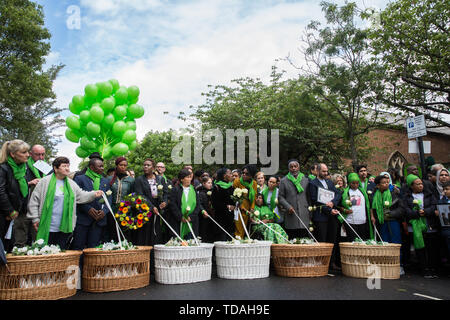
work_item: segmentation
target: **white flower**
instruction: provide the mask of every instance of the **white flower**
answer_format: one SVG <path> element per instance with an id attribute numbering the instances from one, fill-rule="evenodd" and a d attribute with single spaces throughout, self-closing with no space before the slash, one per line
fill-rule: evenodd
<path id="1" fill-rule="evenodd" d="M 348 200 L 347 198 L 346 203 L 347 205 L 351 205 L 352 204 L 351 200 Z"/>
<path id="2" fill-rule="evenodd" d="M 241 189 L 243 194 L 247 194 L 248 192 L 248 190 L 246 189 Z"/>
<path id="3" fill-rule="evenodd" d="M 168 185 L 168 189 L 171 190 L 172 190 L 172 185 Z"/>
<path id="4" fill-rule="evenodd" d="M 367 194 L 371 195 L 369 194 L 372 194 L 372 191 L 368 190 L 367 193 Z"/>
<path id="5" fill-rule="evenodd" d="M 107 196 L 111 196 L 112 195 L 112 191 L 110 190 L 109 189 L 106 193 Z"/>
<path id="6" fill-rule="evenodd" d="M 275 199 L 275 203 L 277 206 L 278 202 L 278 198 Z"/>
<path id="7" fill-rule="evenodd" d="M 241 237 L 239 236 L 234 237 L 238 240 L 241 240 Z"/>
<path id="8" fill-rule="evenodd" d="M 186 208 L 187 211 L 190 211 L 191 209 L 188 205 Z"/>
<path id="9" fill-rule="evenodd" d="M 309 211 L 313 211 L 314 210 L 312 206 L 309 206 L 308 209 Z"/>
<path id="10" fill-rule="evenodd" d="M 162 190 L 163 189 L 163 185 L 159 184 L 161 185 L 158 185 L 157 189 L 158 187 L 158 190 Z"/>
<path id="11" fill-rule="evenodd" d="M 28 250 L 27 253 L 27 255 L 30 255 L 28 256 L 33 255 L 33 251 L 32 250 Z"/>
<path id="12" fill-rule="evenodd" d="M 43 245 L 44 244 L 44 240 L 42 239 L 40 239 L 36 241 L 36 244 L 39 245 Z"/>
<path id="13" fill-rule="evenodd" d="M 209 190 L 207 193 L 208 196 L 211 196 L 212 194 L 211 190 L 210 192 Z"/>
<path id="14" fill-rule="evenodd" d="M 259 212 L 257 209 L 254 213 L 255 216 L 259 216 Z"/>
<path id="15" fill-rule="evenodd" d="M 340 188 L 340 185 L 335 185 L 336 190 L 337 189 Z"/>
<path id="16" fill-rule="evenodd" d="M 384 204 L 385 206 L 389 206 L 389 201 L 385 201 Z"/>
<path id="17" fill-rule="evenodd" d="M 309 231 L 312 232 L 314 231 L 314 228 L 313 227 L 309 227 Z"/>
<path id="18" fill-rule="evenodd" d="M 413 202 L 413 204 L 419 204 L 419 201 L 416 199 L 414 199 Z"/>

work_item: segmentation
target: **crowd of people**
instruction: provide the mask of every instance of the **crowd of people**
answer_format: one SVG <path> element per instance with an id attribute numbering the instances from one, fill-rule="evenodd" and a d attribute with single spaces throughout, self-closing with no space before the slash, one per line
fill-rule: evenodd
<path id="1" fill-rule="evenodd" d="M 26 245 L 39 238 L 50 244 L 57 244 L 63 249 L 83 250 L 110 241 L 118 241 L 115 216 L 125 195 L 133 193 L 143 196 L 153 216 L 141 229 L 124 232 L 127 239 L 136 245 L 148 245 L 163 244 L 174 236 L 172 229 L 184 239 L 199 237 L 205 242 L 226 241 L 233 237 L 243 239 L 247 236 L 282 243 L 293 239 L 308 238 L 335 244 L 330 263 L 331 270 L 340 270 L 339 242 L 365 241 L 370 240 L 401 244 L 401 271 L 412 263 L 412 251 L 421 272 L 427 278 L 437 278 L 439 270 L 450 260 L 450 223 L 442 213 L 450 202 L 450 171 L 440 164 L 433 165 L 422 180 L 416 166 L 409 166 L 404 177 L 394 167 L 375 175 L 370 174 L 366 165 L 358 165 L 353 172 L 331 175 L 325 163 L 314 163 L 306 174 L 301 172 L 299 160 L 292 159 L 287 164 L 288 173 L 283 176 L 266 176 L 253 165 L 246 165 L 241 169 L 223 167 L 212 173 L 185 166 L 173 180 L 165 175 L 165 164 L 148 158 L 142 164 L 143 175 L 136 177 L 125 156 L 115 159 L 115 167 L 105 172 L 104 161 L 98 153 L 91 154 L 86 169 L 74 173 L 70 173 L 70 160 L 65 157 L 58 157 L 52 163 L 52 170 L 45 175 L 34 166 L 35 161 L 44 160 L 45 150 L 41 145 L 30 146 L 22 140 L 12 140 L 3 145 L 0 156 L 0 236 L 7 250 Z M 238 189 L 245 190 L 244 195 L 237 201 L 234 191 Z M 102 197 L 107 197 L 114 213 L 110 213 Z"/>

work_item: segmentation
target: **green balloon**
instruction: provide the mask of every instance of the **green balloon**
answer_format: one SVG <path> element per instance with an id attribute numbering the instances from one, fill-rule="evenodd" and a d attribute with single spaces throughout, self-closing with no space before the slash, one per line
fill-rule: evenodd
<path id="1" fill-rule="evenodd" d="M 127 114 L 127 117 L 134 119 L 138 117 L 140 113 L 139 106 L 140 105 L 133 104 L 129 106 Z"/>
<path id="2" fill-rule="evenodd" d="M 66 124 L 68 128 L 76 130 L 80 130 L 81 125 L 80 122 L 79 118 L 76 116 L 72 115 L 66 118 Z"/>
<path id="3" fill-rule="evenodd" d="M 130 130 L 126 130 L 122 137 L 122 142 L 126 143 L 127 145 L 136 140 L 136 132 L 134 130 L 128 129 Z"/>
<path id="4" fill-rule="evenodd" d="M 75 152 L 78 157 L 82 158 L 86 158 L 90 153 L 84 149 L 80 146 L 81 147 L 76 148 Z"/>
<path id="5" fill-rule="evenodd" d="M 115 94 L 116 103 L 119 104 L 121 104 L 127 102 L 128 96 L 128 92 L 126 87 L 120 87 Z"/>
<path id="6" fill-rule="evenodd" d="M 80 137 L 79 132 L 76 131 L 72 129 L 68 128 L 67 128 L 65 132 L 65 137 L 71 142 L 78 143 L 80 139 Z"/>
<path id="7" fill-rule="evenodd" d="M 128 130 L 129 129 L 130 129 L 135 131 L 136 129 L 136 121 L 132 120 L 129 120 L 125 122 Z"/>
<path id="8" fill-rule="evenodd" d="M 97 124 L 91 121 L 91 122 L 88 123 L 86 127 L 88 135 L 89 136 L 93 138 L 98 136 L 100 133 L 101 129 L 100 125 Z"/>
<path id="9" fill-rule="evenodd" d="M 73 97 L 72 102 L 77 109 L 82 108 L 84 108 L 84 96 L 80 95 L 77 95 Z"/>
<path id="10" fill-rule="evenodd" d="M 116 121 L 113 126 L 112 131 L 114 135 L 119 137 L 123 135 L 123 134 L 126 130 L 127 129 L 126 125 L 124 121 Z"/>
<path id="11" fill-rule="evenodd" d="M 81 100 L 79 98 L 75 99 L 75 96 L 70 104 L 69 102 L 69 110 L 74 114 L 79 115 L 84 108 L 84 98 L 81 98 L 83 103 L 83 104 L 80 105 Z M 76 100 L 76 103 L 74 103 L 74 100 Z"/>
<path id="12" fill-rule="evenodd" d="M 91 107 L 90 112 L 90 116 L 93 122 L 94 121 L 96 123 L 101 123 L 104 117 L 104 112 L 102 108 L 99 106 L 95 105 Z"/>
<path id="13" fill-rule="evenodd" d="M 115 101 L 114 97 L 110 97 L 103 99 L 103 100 L 100 106 L 103 110 L 105 114 L 107 114 L 111 113 L 114 109 L 115 105 Z"/>
<path id="14" fill-rule="evenodd" d="M 131 144 L 129 144 L 129 148 L 132 152 L 133 151 L 137 148 L 138 143 L 136 139 L 135 141 L 131 142 Z"/>
<path id="15" fill-rule="evenodd" d="M 112 153 L 117 156 L 125 155 L 129 150 L 129 148 L 127 144 L 120 142 L 116 144 L 115 144 L 112 149 Z"/>
<path id="16" fill-rule="evenodd" d="M 112 150 L 111 146 L 108 145 L 104 147 L 101 154 L 103 158 L 108 159 L 112 157 L 113 156 L 112 151 Z"/>
<path id="17" fill-rule="evenodd" d="M 80 114 L 80 119 L 83 123 L 87 124 L 90 120 L 91 122 L 90 113 L 88 110 L 83 110 Z"/>
<path id="18" fill-rule="evenodd" d="M 83 136 L 80 140 L 80 146 L 85 150 L 92 150 L 97 148 L 97 147 L 96 143 L 88 138 L 89 137 Z"/>
<path id="19" fill-rule="evenodd" d="M 127 89 L 128 95 L 128 99 L 134 99 L 138 97 L 140 93 L 140 91 L 138 87 L 136 86 L 131 86 Z"/>
<path id="20" fill-rule="evenodd" d="M 89 97 L 85 96 L 84 99 L 85 105 L 86 107 L 90 107 L 94 104 L 95 104 L 97 100 L 96 99 L 95 97 Z"/>
<path id="21" fill-rule="evenodd" d="M 108 81 L 104 82 L 101 82 L 99 85 L 99 90 L 102 96 L 105 97 L 109 97 L 113 92 L 113 88 L 112 84 Z"/>
<path id="22" fill-rule="evenodd" d="M 137 104 L 138 100 L 139 102 L 139 97 L 135 97 L 137 98 L 128 99 L 129 103 L 129 105 L 136 104 Z"/>
<path id="23" fill-rule="evenodd" d="M 84 89 L 86 97 L 91 98 L 96 98 L 98 94 L 98 87 L 94 84 L 90 84 L 86 85 L 85 89 Z"/>
<path id="24" fill-rule="evenodd" d="M 114 109 L 113 114 L 116 120 L 122 120 L 127 114 L 127 109 L 128 109 L 126 105 L 120 105 L 122 106 L 118 106 Z"/>
<path id="25" fill-rule="evenodd" d="M 105 131 L 112 128 L 116 120 L 115 119 L 113 115 L 114 114 L 109 114 L 105 116 L 102 122 L 102 127 Z"/>
<path id="26" fill-rule="evenodd" d="M 119 81 L 115 79 L 113 79 L 109 80 L 109 81 L 113 88 L 113 93 L 115 93 L 120 87 Z"/>

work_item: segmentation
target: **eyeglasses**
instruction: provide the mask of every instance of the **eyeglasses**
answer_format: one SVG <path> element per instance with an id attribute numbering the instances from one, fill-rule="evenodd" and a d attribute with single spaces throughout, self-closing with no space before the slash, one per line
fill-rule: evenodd
<path id="1" fill-rule="evenodd" d="M 158 168 L 166 168 L 163 166 L 155 166 Z"/>

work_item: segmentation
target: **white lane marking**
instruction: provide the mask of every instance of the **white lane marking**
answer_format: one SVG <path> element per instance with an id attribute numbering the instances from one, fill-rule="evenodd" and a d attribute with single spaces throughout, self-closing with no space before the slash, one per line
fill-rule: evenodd
<path id="1" fill-rule="evenodd" d="M 444 300 L 439 298 L 438 298 L 425 295 L 417 293 L 414 293 L 413 295 L 422 297 L 434 300 Z"/>

